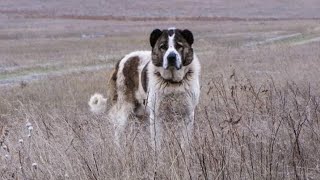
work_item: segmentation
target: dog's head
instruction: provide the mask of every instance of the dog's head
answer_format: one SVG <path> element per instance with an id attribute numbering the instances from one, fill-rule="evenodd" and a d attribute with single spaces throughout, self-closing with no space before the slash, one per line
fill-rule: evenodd
<path id="1" fill-rule="evenodd" d="M 153 65 L 157 67 L 154 73 L 159 75 L 165 80 L 173 83 L 182 81 L 188 71 L 187 66 L 192 63 L 193 59 L 193 52 L 192 45 L 194 40 L 192 32 L 187 29 L 183 30 L 172 28 L 166 30 L 162 30 L 157 29 L 153 30 L 150 36 L 150 44 L 152 48 L 152 61 Z"/>

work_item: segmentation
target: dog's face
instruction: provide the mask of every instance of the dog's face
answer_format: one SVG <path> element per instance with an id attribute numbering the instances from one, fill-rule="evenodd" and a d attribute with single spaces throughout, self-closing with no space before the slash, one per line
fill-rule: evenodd
<path id="1" fill-rule="evenodd" d="M 193 60 L 193 52 L 192 45 L 194 40 L 192 32 L 187 29 L 183 30 L 172 28 L 167 29 L 169 30 L 162 30 L 156 29 L 151 33 L 150 38 L 150 42 L 152 49 L 152 61 L 153 65 L 157 67 L 155 73 L 161 76 L 165 80 L 173 83 L 182 81 L 188 71 L 186 68 Z"/>

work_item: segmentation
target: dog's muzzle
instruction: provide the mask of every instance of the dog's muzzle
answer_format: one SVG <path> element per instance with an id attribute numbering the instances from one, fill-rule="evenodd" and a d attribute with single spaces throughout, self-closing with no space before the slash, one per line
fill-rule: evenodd
<path id="1" fill-rule="evenodd" d="M 168 66 L 165 68 L 168 69 L 170 67 L 174 67 L 178 70 L 181 69 L 181 65 L 178 65 L 177 61 L 177 57 L 176 53 L 172 52 L 167 56 Z"/>

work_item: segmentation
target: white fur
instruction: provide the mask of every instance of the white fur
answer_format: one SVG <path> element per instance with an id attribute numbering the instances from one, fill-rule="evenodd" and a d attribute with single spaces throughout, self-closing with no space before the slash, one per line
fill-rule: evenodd
<path id="1" fill-rule="evenodd" d="M 140 64 L 138 68 L 139 76 L 139 88 L 137 92 L 135 92 L 136 100 L 137 98 L 140 103 L 143 103 L 143 100 L 147 98 L 147 94 L 143 91 L 143 89 L 141 85 L 141 72 L 144 66 L 150 61 L 151 57 L 151 51 L 135 51 L 127 55 L 120 61 L 117 76 L 117 88 L 118 98 L 116 103 L 110 110 L 108 114 L 109 118 L 113 121 L 115 130 L 115 140 L 119 147 L 123 140 L 122 136 L 124 135 L 124 130 L 127 125 L 127 121 L 129 117 L 130 114 L 133 113 L 134 109 L 134 104 L 131 102 L 126 102 L 125 99 L 125 77 L 123 73 L 124 64 L 132 57 L 138 56 L 140 60 Z"/>
<path id="2" fill-rule="evenodd" d="M 176 65 L 177 67 L 181 67 L 182 62 L 181 61 L 181 57 L 180 55 L 175 48 L 174 44 L 174 40 L 175 34 L 172 34 L 174 35 L 168 37 L 168 48 L 164 56 L 163 57 L 163 68 L 166 69 L 168 68 L 168 58 L 167 58 L 170 53 L 173 52 L 175 55 L 176 53 Z"/>
<path id="3" fill-rule="evenodd" d="M 120 61 L 117 76 L 117 80 L 116 82 L 118 98 L 116 103 L 111 108 L 108 112 L 108 116 L 114 124 L 115 130 L 115 141 L 119 146 L 123 143 L 124 139 L 122 138 L 130 114 L 134 112 L 134 104 L 131 102 L 126 102 L 125 97 L 125 78 L 123 72 L 124 65 L 130 57 L 138 56 L 140 59 L 140 65 L 138 66 L 139 82 L 139 87 L 135 94 L 135 98 L 142 104 L 144 100 L 148 101 L 147 107 L 149 111 L 150 131 L 153 148 L 159 147 L 162 136 L 163 128 L 161 123 L 162 122 L 156 119 L 162 117 L 156 117 L 156 111 L 159 107 L 159 103 L 165 95 L 176 92 L 184 92 L 189 94 L 187 101 L 188 101 L 191 106 L 192 111 L 189 117 L 186 117 L 187 121 L 186 127 L 183 131 L 183 136 L 186 138 L 193 128 L 194 110 L 199 101 L 200 91 L 199 79 L 201 67 L 196 55 L 194 54 L 192 63 L 187 66 L 183 66 L 180 70 L 175 71 L 177 78 L 181 80 L 187 71 L 192 70 L 192 75 L 179 86 L 163 86 L 158 82 L 160 78 L 155 75 L 155 72 L 163 73 L 163 67 L 156 67 L 151 62 L 151 51 L 136 51 L 127 55 Z M 89 105 L 92 112 L 100 112 L 105 109 L 107 100 L 100 94 L 95 94 L 90 98 Z M 141 72 L 148 62 L 150 62 L 147 67 L 148 69 L 148 92 L 146 93 L 143 89 L 141 81 Z"/>
<path id="4" fill-rule="evenodd" d="M 191 106 L 192 111 L 190 117 L 186 117 L 186 127 L 183 131 L 183 140 L 187 140 L 186 139 L 193 129 L 194 119 L 194 112 L 195 108 L 199 101 L 200 91 L 200 86 L 199 79 L 201 68 L 199 61 L 196 55 L 194 54 L 192 63 L 187 66 L 183 66 L 179 71 L 188 72 L 186 71 L 192 70 L 193 72 L 192 77 L 181 85 L 179 86 L 162 86 L 162 84 L 158 82 L 158 78 L 153 73 L 160 70 L 162 70 L 150 63 L 148 68 L 149 70 L 149 88 L 148 105 L 150 112 L 150 118 L 149 116 L 150 124 L 150 130 L 152 145 L 156 150 L 161 146 L 162 134 L 163 131 L 162 118 L 161 116 L 157 116 L 157 109 L 159 109 L 159 105 L 162 100 L 162 98 L 166 95 L 177 92 L 182 92 L 186 93 L 190 95 L 187 100 Z M 187 143 L 182 142 L 183 146 Z"/>

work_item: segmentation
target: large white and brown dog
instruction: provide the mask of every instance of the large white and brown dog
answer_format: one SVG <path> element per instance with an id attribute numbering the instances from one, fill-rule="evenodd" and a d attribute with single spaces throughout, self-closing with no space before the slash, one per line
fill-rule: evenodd
<path id="1" fill-rule="evenodd" d="M 117 63 L 108 84 L 107 99 L 98 94 L 93 95 L 89 102 L 92 112 L 98 112 L 107 109 L 109 118 L 114 122 L 116 143 L 121 144 L 123 140 L 121 137 L 128 122 L 132 118 L 137 118 L 143 121 L 148 117 L 150 124 L 150 131 L 153 147 L 160 146 L 164 133 L 173 124 L 180 128 L 182 133 L 182 142 L 188 138 L 188 132 L 192 132 L 194 121 L 194 112 L 199 100 L 200 90 L 199 80 L 200 72 L 200 64 L 197 57 L 193 51 L 192 45 L 194 41 L 193 34 L 188 30 L 183 30 L 172 28 L 162 30 L 157 29 L 153 30 L 150 36 L 150 44 L 153 51 L 139 51 L 133 52 L 127 55 Z"/>

